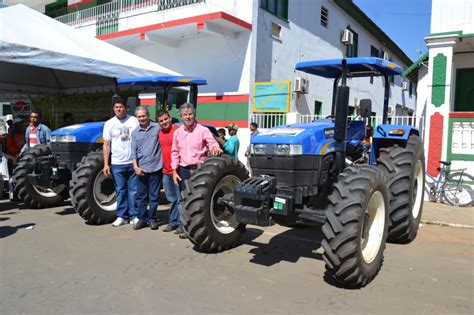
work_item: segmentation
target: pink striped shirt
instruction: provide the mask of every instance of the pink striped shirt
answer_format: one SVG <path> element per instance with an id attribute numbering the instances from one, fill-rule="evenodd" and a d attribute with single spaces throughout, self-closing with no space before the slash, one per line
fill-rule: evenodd
<path id="1" fill-rule="evenodd" d="M 202 163 L 205 159 L 210 149 L 214 147 L 219 147 L 219 145 L 208 128 L 196 123 L 189 131 L 184 125 L 180 127 L 174 132 L 171 154 L 171 165 L 172 169 L 176 169 L 180 166 L 188 166 Z"/>

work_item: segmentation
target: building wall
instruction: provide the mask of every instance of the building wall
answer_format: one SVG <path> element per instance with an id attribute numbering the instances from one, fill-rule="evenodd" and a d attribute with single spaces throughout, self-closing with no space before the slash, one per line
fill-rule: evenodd
<path id="1" fill-rule="evenodd" d="M 284 81 L 289 80 L 293 83 L 295 76 L 301 76 L 309 79 L 309 94 L 300 96 L 297 109 L 301 114 L 314 114 L 314 101 L 321 101 L 323 105 L 323 113 L 330 113 L 333 86 L 330 80 L 302 73 L 295 73 L 294 67 L 297 62 L 319 59 L 345 58 L 346 47 L 340 41 L 343 30 L 349 25 L 359 36 L 358 57 L 366 57 L 370 56 L 371 45 L 380 50 L 385 46 L 329 0 L 304 1 L 289 1 L 289 23 L 261 9 L 258 12 L 257 31 L 256 68 L 254 77 L 256 82 L 277 81 Z M 369 78 L 348 80 L 351 87 L 350 104 L 354 105 L 355 98 L 372 98 L 373 111 L 381 116 L 383 105 L 383 90 L 382 79 L 376 77 L 371 84 Z M 402 91 L 401 87 L 402 77 L 397 77 L 391 87 L 391 98 L 389 104 L 394 107 L 398 104 L 415 110 L 415 96 L 409 96 L 408 91 Z M 329 23 L 327 28 L 322 26 L 320 22 L 320 16 L 321 4 L 329 10 Z M 282 26 L 282 35 L 281 40 L 271 37 L 272 22 Z M 392 52 L 391 54 L 393 61 L 403 67 L 407 67 Z M 293 97 L 292 103 L 296 102 Z"/>
<path id="2" fill-rule="evenodd" d="M 474 33 L 474 1 L 470 0 L 432 0 L 431 30 L 431 34 L 459 31 L 463 31 L 463 33 L 470 34 Z"/>

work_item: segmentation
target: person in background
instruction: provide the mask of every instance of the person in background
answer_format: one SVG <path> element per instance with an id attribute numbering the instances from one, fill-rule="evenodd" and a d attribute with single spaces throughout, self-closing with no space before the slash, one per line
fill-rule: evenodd
<path id="1" fill-rule="evenodd" d="M 159 125 L 150 121 L 148 109 L 142 106 L 138 106 L 135 110 L 135 115 L 140 125 L 132 132 L 131 139 L 131 157 L 135 173 L 137 176 L 137 198 L 138 216 L 139 220 L 132 228 L 136 230 L 149 226 L 153 230 L 158 230 L 157 211 L 159 203 L 159 197 L 163 175 L 162 172 L 163 164 L 161 147 L 158 140 L 158 136 L 160 129 Z"/>
<path id="2" fill-rule="evenodd" d="M 38 144 L 42 144 L 45 145 L 50 143 L 50 136 L 51 132 L 49 128 L 45 125 L 41 123 L 41 111 L 38 109 L 33 109 L 30 114 L 30 125 L 26 128 L 25 135 L 25 143 L 23 147 L 20 152 L 20 156 L 21 156 L 32 148 Z"/>
<path id="3" fill-rule="evenodd" d="M 223 145 L 223 149 L 225 153 L 231 155 L 236 159 L 238 159 L 238 153 L 240 145 L 239 139 L 238 138 L 236 134 L 237 134 L 238 126 L 234 123 L 230 123 L 227 127 L 230 137 Z"/>
<path id="4" fill-rule="evenodd" d="M 184 182 L 191 177 L 191 171 L 196 169 L 198 164 L 203 163 L 208 154 L 215 156 L 224 153 L 208 128 L 196 123 L 195 114 L 195 107 L 190 103 L 186 103 L 180 106 L 180 115 L 184 125 L 180 127 L 174 132 L 171 155 L 171 164 L 173 171 L 173 182 L 180 187 L 180 192 L 184 191 L 185 187 Z M 181 234 L 180 237 L 185 238 L 181 227 L 175 230 L 175 234 Z M 182 207 L 182 198 L 180 198 L 179 207 Z"/>
<path id="5" fill-rule="evenodd" d="M 65 112 L 63 116 L 63 122 L 62 127 L 64 127 L 69 126 L 74 124 L 74 118 L 72 114 L 73 113 Z"/>
<path id="6" fill-rule="evenodd" d="M 179 186 L 174 183 L 173 178 L 173 170 L 171 166 L 171 155 L 174 133 L 180 127 L 177 125 L 173 125 L 171 117 L 168 112 L 164 110 L 159 110 L 156 118 L 161 128 L 158 137 L 162 149 L 163 167 L 163 186 L 170 208 L 168 223 L 161 231 L 169 232 L 177 229 L 181 227 L 179 215 L 178 202 L 180 198 L 180 191 Z"/>
<path id="7" fill-rule="evenodd" d="M 6 146 L 7 152 L 10 156 L 15 157 L 21 152 L 21 150 L 25 143 L 25 133 L 23 125 L 23 122 L 21 118 L 14 118 L 12 122 L 12 127 L 8 131 L 8 135 L 6 141 Z"/>
<path id="8" fill-rule="evenodd" d="M 254 137 L 259 134 L 258 125 L 257 123 L 253 122 L 251 122 L 249 127 L 250 133 L 251 131 L 250 138 L 250 142 L 248 147 L 247 148 L 245 155 L 247 158 L 250 154 L 251 142 Z"/>
<path id="9" fill-rule="evenodd" d="M 128 115 L 126 106 L 124 102 L 119 96 L 115 96 L 113 100 L 113 109 L 115 116 L 105 122 L 103 133 L 103 153 L 104 163 L 103 172 L 105 176 L 113 176 L 117 199 L 117 218 L 112 225 L 116 227 L 127 223 L 129 218 L 131 224 L 134 225 L 139 222 L 136 204 L 137 180 L 133 165 L 131 158 L 131 140 L 130 136 L 131 132 L 139 126 L 137 118 L 133 116 Z M 108 161 L 111 153 L 111 165 Z"/>
<path id="10" fill-rule="evenodd" d="M 226 135 L 226 130 L 223 128 L 221 128 L 217 130 L 219 137 L 222 141 L 222 143 L 220 143 L 220 140 L 219 143 L 222 144 L 225 143 L 226 139 L 225 137 Z"/>

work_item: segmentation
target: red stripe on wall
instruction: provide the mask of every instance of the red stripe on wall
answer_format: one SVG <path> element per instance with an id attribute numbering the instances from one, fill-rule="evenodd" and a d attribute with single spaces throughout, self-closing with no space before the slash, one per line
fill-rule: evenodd
<path id="1" fill-rule="evenodd" d="M 206 14 L 197 16 L 169 21 L 157 24 L 150 25 L 146 26 L 108 34 L 97 36 L 97 38 L 104 40 L 122 37 L 135 34 L 139 34 L 151 31 L 167 28 L 188 24 L 195 23 L 204 23 L 209 20 L 222 19 L 232 22 L 250 30 L 252 29 L 252 25 L 246 22 L 224 12 L 216 12 L 214 13 Z"/>
<path id="2" fill-rule="evenodd" d="M 153 98 L 149 99 L 148 98 L 146 99 L 140 99 L 140 105 L 148 106 L 151 105 L 155 105 L 156 103 L 156 99 L 151 99 Z"/>
<path id="3" fill-rule="evenodd" d="M 474 118 L 474 112 L 450 112 L 449 115 L 450 118 Z"/>
<path id="4" fill-rule="evenodd" d="M 236 102 L 240 102 L 238 103 L 244 102 L 248 102 L 249 100 L 249 96 L 250 95 L 247 94 L 243 95 L 226 95 L 206 96 L 198 96 L 198 104 L 201 103 L 219 103 Z"/>
<path id="5" fill-rule="evenodd" d="M 230 123 L 234 123 L 238 125 L 240 129 L 241 128 L 248 128 L 248 121 L 246 120 L 234 121 L 236 120 L 198 120 L 198 123 L 203 124 L 211 125 L 214 126 L 223 127 L 229 125 Z"/>
<path id="6" fill-rule="evenodd" d="M 444 118 L 439 112 L 435 112 L 430 118 L 430 131 L 428 153 L 428 162 L 427 171 L 431 176 L 436 177 L 439 173 L 438 169 L 442 154 L 443 136 L 443 130 Z"/>
<path id="7" fill-rule="evenodd" d="M 84 0 L 79 2 L 78 2 L 67 6 L 68 9 L 77 8 L 88 4 L 96 0 Z"/>

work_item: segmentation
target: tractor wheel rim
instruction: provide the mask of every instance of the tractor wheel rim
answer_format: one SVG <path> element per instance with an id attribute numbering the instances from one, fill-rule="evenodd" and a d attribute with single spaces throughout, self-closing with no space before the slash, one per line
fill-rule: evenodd
<path id="1" fill-rule="evenodd" d="M 33 186 L 33 188 L 37 194 L 43 197 L 50 198 L 56 197 L 62 193 L 66 187 L 65 185 L 60 185 L 53 187 L 48 187 L 48 188 L 40 186 L 35 185 L 31 185 Z"/>
<path id="2" fill-rule="evenodd" d="M 103 182 L 109 181 L 113 186 L 113 182 L 111 178 L 105 176 L 101 171 L 96 177 L 94 181 L 93 188 L 93 194 L 94 200 L 98 206 L 107 211 L 116 211 L 116 194 L 114 189 L 112 193 L 108 195 L 103 192 L 102 188 L 105 183 Z"/>
<path id="3" fill-rule="evenodd" d="M 365 262 L 369 265 L 377 257 L 383 238 L 385 227 L 385 204 L 383 194 L 379 191 L 375 191 L 372 195 L 369 200 L 364 216 L 365 219 L 361 233 L 361 240 L 362 256 Z"/>
<path id="4" fill-rule="evenodd" d="M 423 175 L 423 168 L 422 161 L 418 160 L 415 167 L 415 178 L 413 190 L 413 199 L 414 201 L 412 209 L 412 214 L 413 218 L 417 218 L 420 212 L 422 204 L 422 191 L 423 187 L 422 186 L 424 173 Z"/>
<path id="5" fill-rule="evenodd" d="M 221 197 L 225 194 L 233 193 L 234 187 L 242 181 L 235 175 L 227 175 L 220 180 L 216 186 L 211 197 L 210 212 L 211 219 L 214 226 L 220 233 L 225 234 L 229 234 L 233 232 L 237 228 L 239 224 L 232 209 L 228 208 L 227 206 L 221 205 L 217 203 L 217 198 Z"/>

